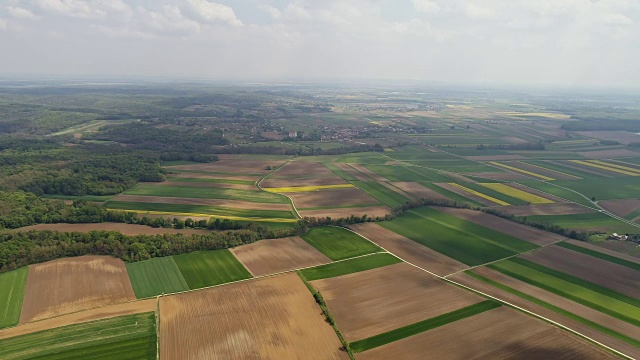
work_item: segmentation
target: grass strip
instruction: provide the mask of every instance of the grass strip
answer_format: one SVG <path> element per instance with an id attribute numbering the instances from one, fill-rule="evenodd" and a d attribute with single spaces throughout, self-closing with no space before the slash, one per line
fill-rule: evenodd
<path id="1" fill-rule="evenodd" d="M 321 163 L 321 164 L 332 172 L 346 181 L 353 181 L 358 179 L 354 177 L 354 176 L 339 168 L 339 167 L 332 163 Z"/>
<path id="2" fill-rule="evenodd" d="M 301 271 L 305 278 L 310 281 L 334 277 L 367 270 L 394 264 L 401 262 L 402 261 L 388 253 L 379 253 L 353 259 L 345 260 L 302 270 Z"/>
<path id="3" fill-rule="evenodd" d="M 636 326 L 640 326 L 640 308 L 619 300 L 565 281 L 518 264 L 509 260 L 487 265 L 487 267 L 519 280 L 535 286 L 561 296 Z"/>
<path id="4" fill-rule="evenodd" d="M 27 266 L 14 270 L 0 274 L 0 328 L 2 328 L 17 325 L 19 321 L 26 287 L 26 283 L 28 275 L 28 267 Z"/>
<path id="5" fill-rule="evenodd" d="M 507 286 L 500 283 L 477 274 L 469 270 L 464 272 L 471 277 L 517 296 L 534 304 L 538 305 L 591 328 L 622 341 L 637 347 L 640 347 L 640 341 L 617 332 L 602 325 L 582 317 L 563 309 Z"/>
<path id="6" fill-rule="evenodd" d="M 272 218 L 295 219 L 294 215 L 291 211 L 279 210 L 270 210 L 244 209 L 220 206 L 202 205 L 177 204 L 163 203 L 140 202 L 108 201 L 104 206 L 110 209 L 146 211 L 159 211 L 169 213 L 184 214 L 206 214 L 222 216 L 230 216 L 250 218 Z"/>
<path id="7" fill-rule="evenodd" d="M 579 246 L 563 241 L 564 242 L 556 243 L 555 245 L 578 252 L 604 260 L 624 266 L 637 270 L 640 270 L 640 264 L 629 261 L 593 250 Z"/>
<path id="8" fill-rule="evenodd" d="M 384 333 L 350 343 L 351 350 L 356 353 L 361 352 L 393 342 L 405 338 L 451 323 L 501 306 L 501 304 L 493 300 L 488 300 L 469 306 L 432 318 L 425 320 L 406 326 Z"/>

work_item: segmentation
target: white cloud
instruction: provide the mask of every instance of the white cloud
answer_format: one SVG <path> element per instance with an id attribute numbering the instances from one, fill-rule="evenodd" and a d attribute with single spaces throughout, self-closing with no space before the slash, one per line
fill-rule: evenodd
<path id="1" fill-rule="evenodd" d="M 15 7 L 9 6 L 11 7 L 7 7 L 7 11 L 12 17 L 20 19 L 39 19 L 40 17 L 32 12 L 30 10 L 19 7 Z"/>
<path id="2" fill-rule="evenodd" d="M 221 22 L 230 24 L 236 26 L 241 26 L 244 24 L 237 17 L 233 9 L 229 6 L 205 0 L 189 0 L 189 3 L 198 16 L 203 19 L 210 22 Z"/>
<path id="3" fill-rule="evenodd" d="M 41 0 L 37 2 L 42 10 L 49 11 L 63 16 L 83 18 L 103 18 L 106 14 L 106 12 L 100 9 L 92 7 L 90 2 L 79 0 Z"/>
<path id="4" fill-rule="evenodd" d="M 172 5 L 164 5 L 161 11 L 152 11 L 140 6 L 137 9 L 137 20 L 144 26 L 146 30 L 159 35 L 184 36 L 194 33 L 200 32 L 201 28 L 199 23 L 188 18 L 183 15 L 181 10 L 178 6 Z"/>
<path id="5" fill-rule="evenodd" d="M 6 20 L 5 20 L 1 18 L 0 19 L 0 29 L 5 29 L 7 28 L 7 24 Z"/>
<path id="6" fill-rule="evenodd" d="M 426 13 L 436 13 L 440 11 L 440 6 L 436 1 L 432 0 L 412 0 L 412 2 L 415 8 L 419 11 Z"/>

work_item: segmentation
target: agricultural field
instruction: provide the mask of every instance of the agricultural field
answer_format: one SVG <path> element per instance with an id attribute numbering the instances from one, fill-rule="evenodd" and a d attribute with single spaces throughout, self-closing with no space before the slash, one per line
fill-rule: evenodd
<path id="1" fill-rule="evenodd" d="M 19 269 L 3 273 L 0 273 L 0 309 L 4 309 L 0 313 L 0 329 L 11 326 L 17 325 L 20 319 L 20 314 L 24 296 L 28 272 L 27 266 Z"/>
<path id="2" fill-rule="evenodd" d="M 178 268 L 173 258 L 169 256 L 157 258 L 126 264 L 127 271 L 135 294 L 138 299 L 146 298 L 164 294 L 185 291 L 189 290 L 188 285 L 182 274 Z"/>
<path id="3" fill-rule="evenodd" d="M 400 206 L 409 201 L 409 199 L 398 192 L 392 190 L 377 182 L 373 181 L 353 181 L 353 184 L 361 190 L 367 193 L 372 197 L 376 199 L 386 205 L 392 208 Z"/>
<path id="4" fill-rule="evenodd" d="M 309 281 L 328 278 L 345 275 L 377 268 L 399 263 L 402 261 L 391 254 L 383 253 L 378 253 L 356 258 L 339 261 L 328 264 L 306 269 L 300 271 L 304 278 Z"/>
<path id="5" fill-rule="evenodd" d="M 66 359 L 79 358 L 92 360 L 97 359 L 156 359 L 156 345 L 157 341 L 155 313 L 143 313 L 135 315 L 124 316 L 49 329 L 24 335 L 3 339 L 0 349 L 0 358 L 8 360 L 31 359 Z"/>
<path id="6" fill-rule="evenodd" d="M 200 234 L 206 234 L 212 232 L 208 230 L 190 229 L 160 228 L 154 228 L 149 226 L 132 224 L 118 223 L 106 223 L 68 224 L 64 223 L 48 224 L 39 224 L 15 229 L 15 231 L 46 230 L 65 232 L 79 232 L 102 231 L 116 231 L 126 235 L 148 235 L 171 234 L 181 234 L 185 235 Z"/>
<path id="7" fill-rule="evenodd" d="M 349 359 L 347 353 L 341 350 L 341 344 L 333 329 L 325 320 L 319 307 L 304 284 L 296 274 L 285 274 L 277 276 L 260 279 L 195 292 L 160 298 L 160 359 L 242 358 L 250 358 L 258 355 L 273 359 L 307 358 L 312 354 L 315 358 L 332 359 Z"/>
<path id="8" fill-rule="evenodd" d="M 568 229 L 573 229 L 582 231 L 586 230 L 607 232 L 610 233 L 615 232 L 623 234 L 628 233 L 637 233 L 640 229 L 634 226 L 608 216 L 602 213 L 596 212 L 590 213 L 563 215 L 540 215 L 528 216 L 527 219 L 533 222 L 545 224 L 553 224 Z"/>
<path id="9" fill-rule="evenodd" d="M 106 256 L 81 256 L 72 258 L 66 258 L 29 266 L 29 271 L 20 319 L 21 324 L 58 316 L 95 307 L 130 301 L 136 299 L 124 262 L 118 259 Z"/>
<path id="10" fill-rule="evenodd" d="M 302 236 L 302 239 L 317 249 L 322 253 L 332 260 L 342 260 L 348 258 L 359 256 L 381 251 L 379 247 L 351 231 L 342 228 L 334 227 L 318 227 L 312 229 L 306 234 Z"/>
<path id="11" fill-rule="evenodd" d="M 178 255 L 173 256 L 174 261 L 191 290 L 250 278 L 251 274 L 247 270 L 233 255 L 229 250 L 212 250 L 210 251 L 201 251 Z"/>

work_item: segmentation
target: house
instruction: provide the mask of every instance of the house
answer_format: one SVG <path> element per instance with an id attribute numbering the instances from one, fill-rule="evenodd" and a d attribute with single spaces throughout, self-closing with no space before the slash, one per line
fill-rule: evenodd
<path id="1" fill-rule="evenodd" d="M 628 236 L 626 235 L 619 235 L 616 233 L 614 233 L 609 236 L 609 239 L 613 240 L 617 240 L 624 241 L 628 239 Z"/>

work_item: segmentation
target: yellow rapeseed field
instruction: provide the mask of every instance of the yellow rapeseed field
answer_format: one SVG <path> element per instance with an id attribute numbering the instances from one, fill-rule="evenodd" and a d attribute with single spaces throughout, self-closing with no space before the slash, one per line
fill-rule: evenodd
<path id="1" fill-rule="evenodd" d="M 575 160 L 568 160 L 571 162 L 578 164 L 592 167 L 609 171 L 632 176 L 640 176 L 640 173 L 629 171 L 619 169 L 612 167 L 608 165 L 607 166 L 596 163 L 588 162 L 589 161 Z"/>
<path id="2" fill-rule="evenodd" d="M 596 164 L 598 164 L 614 168 L 621 169 L 627 171 L 638 173 L 640 174 L 640 169 L 638 169 L 626 166 L 616 164 L 598 160 L 589 160 L 589 162 Z"/>
<path id="3" fill-rule="evenodd" d="M 501 183 L 480 183 L 480 185 L 499 192 L 506 195 L 528 202 L 531 204 L 546 204 L 555 203 L 552 200 L 536 195 L 527 192 Z"/>
<path id="4" fill-rule="evenodd" d="M 302 192 L 311 192 L 326 189 L 336 189 L 351 188 L 355 186 L 351 184 L 338 184 L 336 185 L 328 185 L 306 186 L 287 187 L 269 188 L 262 188 L 265 190 L 271 192 L 281 193 Z"/>
<path id="5" fill-rule="evenodd" d="M 514 171 L 536 177 L 541 179 L 550 181 L 551 180 L 555 180 L 555 179 L 542 175 L 525 170 L 521 169 L 511 166 L 497 162 L 489 162 L 490 164 L 508 169 Z"/>
<path id="6" fill-rule="evenodd" d="M 474 190 L 468 188 L 463 186 L 456 183 L 447 183 L 450 185 L 459 188 L 464 191 L 468 192 L 472 194 L 501 205 L 505 206 L 512 205 L 506 202 L 492 197 Z"/>

